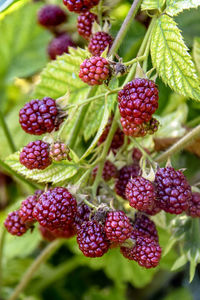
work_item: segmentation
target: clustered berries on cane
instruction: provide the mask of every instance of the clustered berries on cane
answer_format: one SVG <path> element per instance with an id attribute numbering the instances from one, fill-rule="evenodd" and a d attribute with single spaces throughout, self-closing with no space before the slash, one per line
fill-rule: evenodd
<path id="1" fill-rule="evenodd" d="M 81 78 L 83 82 L 87 83 L 89 85 L 99 85 L 103 84 L 103 82 L 109 78 L 110 73 L 109 64 L 107 60 L 105 58 L 101 57 L 92 57 L 92 58 L 84 60 L 80 67 L 79 77 Z"/>
<path id="2" fill-rule="evenodd" d="M 131 136 L 135 137 L 142 136 L 146 135 L 147 133 L 151 134 L 155 132 L 158 126 L 158 120 L 152 119 L 152 115 L 158 107 L 158 89 L 153 81 L 141 78 L 137 78 L 125 85 L 124 87 L 118 94 L 119 109 L 121 117 L 121 123 L 125 134 Z"/>
<path id="3" fill-rule="evenodd" d="M 186 210 L 187 215 L 188 215 L 194 218 L 196 217 L 200 217 L 200 193 L 196 192 L 193 192 L 192 195 L 191 199 L 189 201 L 189 205 L 187 211 Z"/>
<path id="4" fill-rule="evenodd" d="M 78 33 L 83 37 L 88 40 L 90 37 L 92 33 L 92 26 L 95 21 L 97 21 L 97 15 L 94 14 L 88 11 L 88 12 L 83 13 L 78 16 L 78 21 L 77 25 L 78 29 Z"/>
<path id="5" fill-rule="evenodd" d="M 165 168 L 160 168 L 157 172 L 155 178 L 155 182 L 157 194 L 157 206 L 169 213 L 174 214 L 181 214 L 182 212 L 187 210 L 192 197 L 191 188 L 186 178 L 180 170 L 176 170 L 170 166 Z"/>
<path id="6" fill-rule="evenodd" d="M 116 178 L 118 173 L 116 166 L 108 160 L 107 160 L 104 165 L 104 167 L 102 173 L 102 177 L 105 181 L 109 181 L 112 178 Z M 97 177 L 96 176 L 98 169 L 98 167 L 96 167 L 94 168 L 92 173 L 93 177 Z"/>
<path id="7" fill-rule="evenodd" d="M 76 13 L 80 13 L 88 11 L 95 6 L 98 5 L 98 4 L 100 0 L 63 0 L 64 5 L 68 7 L 66 8 L 70 9 L 68 10 Z"/>
<path id="8" fill-rule="evenodd" d="M 98 32 L 94 34 L 90 40 L 90 42 L 88 46 L 88 49 L 92 55 L 96 56 L 100 56 L 108 46 L 108 49 L 109 51 L 113 43 L 113 39 L 108 33 L 101 31 L 103 32 Z"/>
<path id="9" fill-rule="evenodd" d="M 61 123 L 62 123 L 63 119 L 62 115 L 62 111 L 56 103 L 57 102 L 53 99 L 48 97 L 45 97 L 41 100 L 31 100 L 30 102 L 26 103 L 22 109 L 20 109 L 19 116 L 19 121 L 23 130 L 29 134 L 37 135 L 41 135 L 48 132 L 49 133 L 53 131 L 54 130 L 58 130 Z"/>
<path id="10" fill-rule="evenodd" d="M 49 190 L 41 195 L 37 203 L 34 208 L 33 213 L 34 218 L 38 221 L 40 225 L 49 229 L 52 230 L 59 228 L 60 229 L 64 229 L 68 225 L 73 224 L 77 210 L 77 204 L 76 200 L 66 188 L 57 187 Z"/>
<path id="11" fill-rule="evenodd" d="M 104 231 L 105 229 L 106 236 L 107 238 L 110 242 L 119 243 L 119 244 L 125 242 L 130 236 L 133 229 L 133 228 L 129 220 L 129 219 L 123 211 L 111 211 L 109 212 L 108 212 L 106 217 Z"/>
<path id="12" fill-rule="evenodd" d="M 128 184 L 126 186 L 126 192 L 125 190 L 126 199 L 129 200 L 129 204 L 134 208 L 140 211 L 144 211 L 144 213 L 147 209 L 151 209 L 153 207 L 156 200 L 156 193 L 153 183 L 148 180 L 140 176 L 139 176 L 129 180 Z"/>
<path id="13" fill-rule="evenodd" d="M 81 251 L 82 251 L 85 256 L 90 257 L 100 257 L 102 256 L 108 251 L 109 247 L 109 243 L 106 237 L 104 229 L 102 225 L 95 220 L 90 220 L 92 221 L 84 222 L 82 225 L 77 235 L 77 242 Z"/>
<path id="14" fill-rule="evenodd" d="M 39 10 L 38 15 L 38 23 L 43 26 L 48 28 L 59 25 L 66 21 L 67 17 L 66 13 L 60 7 L 56 5 L 45 5 Z"/>
<path id="15" fill-rule="evenodd" d="M 115 190 L 118 195 L 125 199 L 126 199 L 126 197 L 125 193 L 126 187 L 130 178 L 133 178 L 138 176 L 140 172 L 140 167 L 137 165 L 139 164 L 131 164 L 133 165 L 125 166 L 119 170 L 119 174 L 116 181 L 115 186 Z"/>
<path id="16" fill-rule="evenodd" d="M 66 33 L 63 33 L 56 37 L 49 43 L 47 51 L 48 51 L 48 56 L 49 54 L 50 59 L 55 60 L 57 56 L 59 56 L 65 53 L 69 53 L 69 47 L 76 47 L 75 43 L 73 41 L 70 36 Z"/>
<path id="17" fill-rule="evenodd" d="M 44 192 L 40 190 L 38 190 L 34 193 L 35 194 L 28 197 L 23 201 L 22 200 L 21 206 L 19 210 L 19 215 L 23 223 L 28 222 L 32 223 L 36 221 L 34 217 L 33 216 L 33 210 L 35 206 L 36 205 L 40 195 Z"/>
<path id="18" fill-rule="evenodd" d="M 20 163 L 24 165 L 27 168 L 31 170 L 35 169 L 39 169 L 42 170 L 48 167 L 52 162 L 52 161 L 49 154 L 49 144 L 40 140 L 36 140 L 38 141 L 31 142 L 23 148 L 23 149 L 20 154 Z"/>
<path id="19" fill-rule="evenodd" d="M 19 210 L 15 210 L 17 211 L 10 212 L 7 217 L 4 223 L 4 225 L 9 233 L 13 235 L 21 236 L 22 235 L 28 230 L 28 228 L 24 222 L 22 220 L 19 214 Z"/>

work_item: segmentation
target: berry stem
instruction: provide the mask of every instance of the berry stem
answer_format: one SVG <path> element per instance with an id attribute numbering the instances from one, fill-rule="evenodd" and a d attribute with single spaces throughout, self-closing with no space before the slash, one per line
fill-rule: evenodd
<path id="1" fill-rule="evenodd" d="M 176 153 L 182 150 L 187 146 L 194 140 L 200 136 L 200 125 L 193 129 L 184 136 L 172 146 L 167 150 L 156 158 L 156 162 L 160 163 L 167 160 L 169 158 Z"/>
<path id="2" fill-rule="evenodd" d="M 193 127 L 199 124 L 200 122 L 200 116 L 199 116 L 194 119 L 190 121 L 186 124 L 188 127 Z"/>
<path id="3" fill-rule="evenodd" d="M 27 184 L 33 189 L 36 190 L 34 189 L 39 189 L 39 186 L 38 186 L 31 182 L 27 180 L 26 179 L 26 178 L 20 175 L 8 166 L 4 161 L 0 159 L 0 166 L 10 174 L 14 176 L 20 180 L 21 181 Z"/>
<path id="4" fill-rule="evenodd" d="M 128 66 L 140 61 L 143 61 L 146 57 L 144 54 L 143 56 L 137 57 L 133 59 L 130 61 L 123 63 L 125 66 Z"/>
<path id="5" fill-rule="evenodd" d="M 133 20 L 135 16 L 136 15 L 142 1 L 143 0 L 134 0 L 128 14 L 127 15 L 117 35 L 111 48 L 109 52 L 109 56 L 113 55 L 119 48 Z"/>
<path id="6" fill-rule="evenodd" d="M 120 110 L 116 109 L 115 116 L 114 116 L 112 124 L 108 135 L 102 152 L 99 165 L 98 166 L 98 170 L 96 175 L 95 180 L 92 187 L 92 193 L 94 197 L 96 196 L 96 192 L 100 181 L 102 176 L 102 173 L 104 165 L 110 146 L 112 142 L 113 137 L 116 131 L 117 127 L 118 126 L 117 121 L 119 118 L 119 111 Z"/>
<path id="7" fill-rule="evenodd" d="M 13 140 L 7 125 L 2 112 L 0 109 L 0 122 L 2 125 L 3 130 L 7 139 L 9 146 L 12 152 L 16 152 L 17 151 Z"/>
<path id="8" fill-rule="evenodd" d="M 2 274 L 3 268 L 2 269 L 3 256 L 3 252 L 4 244 L 5 240 L 6 232 L 5 228 L 2 228 L 0 237 L 0 295 L 2 295 L 2 276 L 3 278 Z"/>
<path id="9" fill-rule="evenodd" d="M 136 140 L 137 139 L 133 139 L 133 141 L 137 147 L 142 152 L 143 156 L 147 158 L 152 164 L 156 164 L 155 163 L 154 161 L 151 157 L 143 148 Z"/>
<path id="10" fill-rule="evenodd" d="M 26 287 L 32 278 L 35 273 L 39 268 L 41 264 L 45 262 L 49 257 L 51 255 L 62 245 L 63 241 L 64 240 L 57 239 L 49 244 L 34 261 L 28 269 L 27 271 L 22 278 L 20 282 L 9 299 L 7 300 L 17 300 L 20 294 Z"/>
<path id="11" fill-rule="evenodd" d="M 81 108 L 75 124 L 71 132 L 71 133 L 68 144 L 69 147 L 72 148 L 74 147 L 77 139 L 78 134 L 82 126 L 84 119 L 85 116 L 88 109 L 88 105 L 90 104 L 87 104 Z M 98 87 L 96 86 L 90 88 L 86 99 L 90 98 L 94 96 L 96 92 Z"/>

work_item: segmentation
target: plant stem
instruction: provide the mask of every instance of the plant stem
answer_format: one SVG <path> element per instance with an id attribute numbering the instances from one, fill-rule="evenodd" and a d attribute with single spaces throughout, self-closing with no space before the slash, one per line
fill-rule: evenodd
<path id="1" fill-rule="evenodd" d="M 189 132 L 177 142 L 166 151 L 156 158 L 156 162 L 160 163 L 161 162 L 165 161 L 174 154 L 179 151 L 182 150 L 195 139 L 199 137 L 200 135 L 200 125 L 196 127 Z"/>
<path id="2" fill-rule="evenodd" d="M 22 278 L 21 281 L 16 288 L 11 296 L 8 300 L 17 300 L 20 294 L 26 287 L 29 282 L 32 278 L 36 271 L 39 269 L 40 265 L 46 261 L 50 255 L 51 255 L 56 251 L 58 247 L 62 245 L 63 241 L 64 240 L 57 239 L 49 244 L 41 253 L 37 258 L 31 265 L 27 271 Z"/>
<path id="3" fill-rule="evenodd" d="M 84 120 L 84 117 L 86 113 L 88 108 L 88 103 L 81 108 L 75 124 L 73 129 L 72 130 L 69 140 L 68 144 L 70 148 L 73 148 L 75 145 L 76 141 L 79 131 L 80 130 Z M 86 98 L 86 99 L 90 98 L 94 96 L 97 90 L 97 86 L 93 87 L 91 87 Z"/>
<path id="4" fill-rule="evenodd" d="M 199 116 L 194 119 L 190 121 L 186 124 L 186 126 L 191 127 L 198 125 L 200 122 L 200 116 Z"/>
<path id="5" fill-rule="evenodd" d="M 9 146 L 12 152 L 16 152 L 16 148 L 11 135 L 7 125 L 4 118 L 2 111 L 0 109 L 0 122 L 2 125 L 3 130 L 7 139 Z"/>
<path id="6" fill-rule="evenodd" d="M 142 61 L 146 58 L 145 54 L 144 56 L 137 57 L 133 59 L 130 61 L 123 63 L 123 64 L 127 66 L 133 64 L 137 62 Z"/>
<path id="7" fill-rule="evenodd" d="M 138 10 L 142 1 L 143 0 L 135 0 L 132 5 L 118 33 L 111 48 L 109 52 L 109 56 L 113 55 L 119 48 L 127 32 L 130 25 Z"/>
<path id="8" fill-rule="evenodd" d="M 104 165 L 108 151 L 112 142 L 112 140 L 118 126 L 117 121 L 119 112 L 117 107 L 116 109 L 115 116 L 114 116 L 111 128 L 110 129 L 109 133 L 105 142 L 105 145 L 102 152 L 100 162 L 98 166 L 98 170 L 95 179 L 92 189 L 93 196 L 95 197 L 96 195 L 96 191 L 102 176 L 102 173 Z"/>
<path id="9" fill-rule="evenodd" d="M 146 158 L 152 163 L 154 164 L 155 163 L 153 159 L 151 157 L 143 148 L 136 140 L 135 138 L 134 140 L 133 140 L 135 144 Z"/>
<path id="10" fill-rule="evenodd" d="M 10 174 L 16 177 L 17 178 L 21 181 L 27 184 L 32 188 L 34 189 L 38 189 L 39 187 L 39 186 L 29 181 L 25 178 L 17 173 L 7 165 L 4 161 L 0 159 L 0 166 L 4 169 Z"/>
<path id="11" fill-rule="evenodd" d="M 2 267 L 3 259 L 3 251 L 5 239 L 6 231 L 4 227 L 1 231 L 0 242 L 0 295 L 2 295 L 2 277 L 3 265 Z"/>

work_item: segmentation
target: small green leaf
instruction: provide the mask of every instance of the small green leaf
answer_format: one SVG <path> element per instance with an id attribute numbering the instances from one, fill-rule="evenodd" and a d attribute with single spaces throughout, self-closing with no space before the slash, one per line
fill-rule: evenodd
<path id="1" fill-rule="evenodd" d="M 175 0 L 177 1 L 171 0 L 167 0 L 167 7 L 165 12 L 169 15 L 171 16 L 175 16 L 182 12 L 184 10 L 192 9 L 193 8 L 198 8 L 196 7 L 200 6 L 200 1 L 198 0 Z"/>
<path id="2" fill-rule="evenodd" d="M 177 26 L 174 20 L 170 17 L 166 15 L 162 15 L 156 22 L 152 35 L 151 49 L 151 53 L 153 65 L 156 69 L 158 73 L 162 78 L 162 80 L 178 93 L 187 97 L 200 101 L 200 92 L 199 81 L 198 77 L 196 73 L 195 67 L 190 55 L 181 35 L 180 31 Z"/>
<path id="3" fill-rule="evenodd" d="M 143 0 L 141 7 L 142 10 L 152 10 L 156 9 L 161 11 L 165 3 L 165 0 Z"/>
<path id="4" fill-rule="evenodd" d="M 75 175 L 78 169 L 76 165 L 71 163 L 72 162 L 64 161 L 57 163 L 53 163 L 47 168 L 43 170 L 30 170 L 28 169 L 19 162 L 19 152 L 16 152 L 8 157 L 5 161 L 10 167 L 18 173 L 26 177 L 26 178 L 34 180 L 38 182 L 51 182 L 54 184 L 60 182 L 62 182 L 70 178 Z"/>
<path id="5" fill-rule="evenodd" d="M 195 38 L 194 40 L 193 51 L 193 55 L 196 67 L 200 75 L 200 38 Z"/>
<path id="6" fill-rule="evenodd" d="M 171 270 L 174 271 L 180 268 L 186 264 L 187 262 L 187 257 L 184 255 L 183 255 L 177 259 L 173 265 Z"/>

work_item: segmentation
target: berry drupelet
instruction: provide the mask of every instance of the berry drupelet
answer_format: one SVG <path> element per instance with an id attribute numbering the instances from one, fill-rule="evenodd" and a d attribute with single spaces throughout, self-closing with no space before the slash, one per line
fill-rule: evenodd
<path id="1" fill-rule="evenodd" d="M 187 211 L 186 210 L 187 215 L 188 215 L 194 218 L 197 217 L 199 218 L 200 216 L 200 193 L 196 192 L 194 192 L 192 193 L 192 197 L 189 201 L 189 205 Z"/>
<path id="2" fill-rule="evenodd" d="M 20 109 L 19 116 L 19 121 L 23 130 L 28 133 L 30 134 L 37 135 L 41 135 L 48 132 L 49 133 L 53 131 L 54 130 L 58 130 L 61 123 L 62 123 L 63 119 L 61 116 L 62 112 L 60 108 L 56 105 L 56 101 L 54 99 L 47 97 L 46 97 L 41 100 L 35 99 L 37 100 L 31 100 L 30 102 L 26 103 L 22 109 Z"/>
<path id="3" fill-rule="evenodd" d="M 102 225 L 97 222 L 98 221 L 92 220 L 91 221 L 85 222 L 82 225 L 77 235 L 77 242 L 79 246 L 80 249 L 86 257 L 100 257 L 102 256 L 108 251 L 109 247 L 109 243 L 107 239 L 106 238 L 105 232 Z"/>
<path id="4" fill-rule="evenodd" d="M 76 13 L 80 13 L 88 11 L 95 6 L 98 5 L 98 4 L 100 0 L 63 0 L 64 5 L 68 7 L 66 8 L 70 9 L 68 10 Z"/>
<path id="5" fill-rule="evenodd" d="M 44 192 L 40 190 L 37 190 L 34 195 L 32 195 L 28 197 L 23 201 L 22 200 L 21 206 L 19 210 L 19 215 L 21 219 L 25 224 L 25 222 L 29 222 L 31 223 L 36 221 L 34 217 L 33 216 L 33 210 L 35 206 L 36 205 L 40 195 Z"/>
<path id="6" fill-rule="evenodd" d="M 56 37 L 49 43 L 48 48 L 48 54 L 50 59 L 55 60 L 57 56 L 59 56 L 65 53 L 69 53 L 69 47 L 76 47 L 75 43 L 73 41 L 70 36 L 66 33 L 62 33 L 62 34 Z"/>
<path id="7" fill-rule="evenodd" d="M 192 197 L 191 188 L 186 178 L 180 170 L 176 170 L 170 166 L 165 168 L 160 168 L 157 172 L 155 178 L 155 182 L 157 193 L 157 206 L 169 213 L 174 214 L 181 214 L 182 212 L 187 210 Z"/>
<path id="8" fill-rule="evenodd" d="M 107 160 L 104 165 L 103 172 L 102 171 L 102 176 L 105 181 L 109 181 L 112 178 L 116 178 L 118 173 L 117 169 L 113 163 L 112 163 L 108 160 Z M 92 173 L 93 177 L 97 177 L 96 176 L 98 169 L 98 167 L 96 167 L 94 168 Z"/>
<path id="9" fill-rule="evenodd" d="M 28 229 L 28 228 L 24 222 L 22 220 L 19 214 L 19 210 L 15 210 L 17 211 L 10 212 L 7 217 L 5 221 L 4 220 L 4 225 L 9 233 L 13 235 L 20 236 L 24 234 Z"/>
<path id="10" fill-rule="evenodd" d="M 123 211 L 112 211 L 107 213 L 104 229 L 106 234 L 107 239 L 111 242 L 118 243 L 122 243 L 129 238 L 133 229 L 128 217 L 127 217 Z"/>
<path id="11" fill-rule="evenodd" d="M 104 32 L 96 32 L 92 37 L 88 46 L 88 48 L 91 54 L 95 56 L 100 56 L 108 46 L 109 51 L 113 43 L 113 39 L 108 33 Z"/>
<path id="12" fill-rule="evenodd" d="M 55 188 L 51 189 L 41 195 L 33 211 L 33 215 L 35 219 L 39 222 L 41 226 L 45 227 L 51 230 L 58 229 L 63 229 L 67 226 L 71 225 L 74 221 L 75 216 L 77 211 L 77 205 L 76 200 L 70 193 L 66 188 L 60 187 Z"/>
<path id="13" fill-rule="evenodd" d="M 38 141 L 31 142 L 23 148 L 23 149 L 20 154 L 20 158 L 19 159 L 21 164 L 22 164 L 27 168 L 31 170 L 34 169 L 39 169 L 41 170 L 46 168 L 50 165 L 52 161 L 49 155 L 49 144 L 44 142 L 40 140 L 36 140 Z"/>
<path id="14" fill-rule="evenodd" d="M 84 60 L 80 67 L 79 77 L 81 78 L 83 82 L 87 83 L 89 85 L 99 85 L 103 84 L 103 82 L 109 78 L 110 73 L 109 64 L 107 60 L 105 58 L 101 57 L 92 57 L 92 58 Z"/>
<path id="15" fill-rule="evenodd" d="M 115 190 L 118 195 L 125 199 L 126 199 L 125 192 L 126 186 L 131 177 L 132 178 L 133 178 L 138 176 L 140 172 L 140 167 L 137 165 L 139 164 L 131 164 L 133 165 L 125 166 L 119 170 L 119 172 L 115 186 Z"/>
<path id="16" fill-rule="evenodd" d="M 141 211 L 145 211 L 152 208 L 156 200 L 156 192 L 153 183 L 146 179 L 140 176 L 133 178 L 131 178 L 126 186 L 125 195 L 126 195 L 126 199 L 129 200 L 129 204 L 134 208 Z"/>
<path id="17" fill-rule="evenodd" d="M 88 40 L 90 38 L 92 31 L 92 26 L 95 21 L 97 21 L 97 15 L 94 14 L 88 11 L 88 12 L 83 13 L 78 16 L 78 23 L 77 21 L 78 32 L 81 36 Z"/>
<path id="18" fill-rule="evenodd" d="M 38 23 L 43 26 L 49 28 L 50 26 L 50 28 L 61 24 L 67 20 L 67 16 L 65 12 L 59 6 L 55 5 L 45 5 L 39 10 L 38 15 Z"/>

